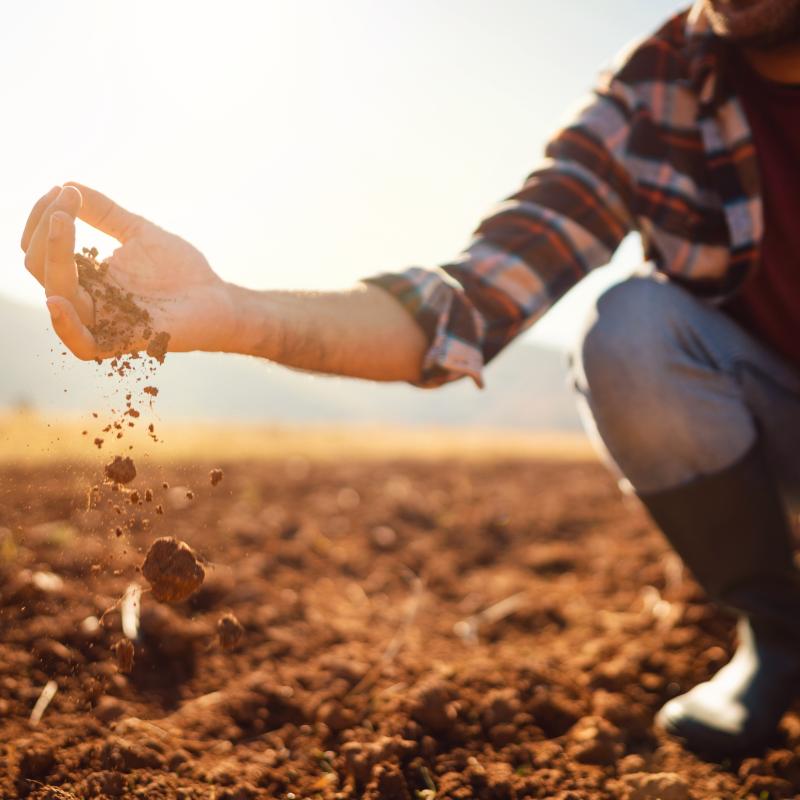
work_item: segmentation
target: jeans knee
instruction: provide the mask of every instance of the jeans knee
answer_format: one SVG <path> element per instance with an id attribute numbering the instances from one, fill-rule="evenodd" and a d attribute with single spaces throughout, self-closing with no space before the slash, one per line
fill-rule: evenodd
<path id="1" fill-rule="evenodd" d="M 651 386 L 659 380 L 660 370 L 658 365 L 663 364 L 665 353 L 670 347 L 669 331 L 670 293 L 672 288 L 653 278 L 632 278 L 612 287 L 600 296 L 584 326 L 584 330 L 571 360 L 576 387 L 583 394 L 591 394 L 599 402 L 619 403 L 623 405 L 634 385 L 646 383 Z"/>
<path id="2" fill-rule="evenodd" d="M 698 475 L 710 474 L 728 465 L 752 443 L 755 425 L 735 377 L 727 370 L 724 337 L 714 313 L 678 286 L 651 278 L 635 278 L 616 285 L 598 299 L 573 359 L 574 378 L 584 423 L 637 491 L 654 491 L 678 485 Z"/>

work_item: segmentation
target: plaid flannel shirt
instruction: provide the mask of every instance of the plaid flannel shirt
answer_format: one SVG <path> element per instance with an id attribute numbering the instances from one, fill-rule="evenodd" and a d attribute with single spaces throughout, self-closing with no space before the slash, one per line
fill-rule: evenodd
<path id="1" fill-rule="evenodd" d="M 725 76 L 726 46 L 713 33 L 701 3 L 671 19 L 659 31 L 632 48 L 600 80 L 571 123 L 548 142 L 544 160 L 519 189 L 481 222 L 468 248 L 455 260 L 436 269 L 416 268 L 366 279 L 394 295 L 416 319 L 430 340 L 419 385 L 433 387 L 467 375 L 482 387 L 482 367 L 592 269 L 607 263 L 622 240 L 631 230 L 641 233 L 647 261 L 697 294 L 719 301 L 733 293 L 756 263 L 763 230 L 762 206 L 754 145 L 740 101 Z"/>

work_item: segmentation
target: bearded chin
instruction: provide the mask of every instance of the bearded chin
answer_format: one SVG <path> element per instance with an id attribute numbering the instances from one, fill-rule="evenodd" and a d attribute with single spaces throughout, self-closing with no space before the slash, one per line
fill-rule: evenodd
<path id="1" fill-rule="evenodd" d="M 790 3 L 785 0 L 764 0 L 755 7 L 738 11 L 734 10 L 725 11 L 715 7 L 717 3 L 712 0 L 705 0 L 705 9 L 716 35 L 740 46 L 761 49 L 769 49 L 792 43 L 800 42 L 800 0 Z"/>

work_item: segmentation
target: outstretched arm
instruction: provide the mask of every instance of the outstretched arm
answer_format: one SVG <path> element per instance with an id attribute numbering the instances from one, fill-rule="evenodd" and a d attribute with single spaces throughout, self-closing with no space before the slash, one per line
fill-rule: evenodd
<path id="1" fill-rule="evenodd" d="M 287 366 L 311 371 L 384 381 L 420 382 L 422 360 L 427 347 L 426 337 L 411 316 L 389 294 L 374 286 L 362 284 L 350 290 L 333 292 L 283 291 L 253 291 L 228 284 L 238 318 L 230 339 L 221 349 L 225 351 L 260 356 Z"/>
<path id="2" fill-rule="evenodd" d="M 121 242 L 110 259 L 106 280 L 133 297 L 151 316 L 153 329 L 170 333 L 170 351 L 201 350 L 256 355 L 298 369 L 384 381 L 419 382 L 428 341 L 420 326 L 390 295 L 377 287 L 362 284 L 348 291 L 324 292 L 251 291 L 222 281 L 199 251 L 183 240 L 119 206 L 100 193 L 76 183 L 53 189 L 34 206 L 22 237 L 26 267 L 44 286 L 54 329 L 65 344 L 77 357 L 86 360 L 117 355 L 95 337 L 98 312 L 95 300 L 79 280 L 74 257 L 76 216 Z M 125 350 L 144 349 L 146 341 L 126 342 Z"/>

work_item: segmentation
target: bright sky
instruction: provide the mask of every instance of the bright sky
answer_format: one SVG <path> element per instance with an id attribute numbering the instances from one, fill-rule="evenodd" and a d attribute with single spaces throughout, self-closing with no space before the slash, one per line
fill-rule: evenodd
<path id="1" fill-rule="evenodd" d="M 31 204 L 51 186 L 71 178 L 92 185 L 197 245 L 224 278 L 253 287 L 333 288 L 377 272 L 446 261 L 460 252 L 483 213 L 518 186 L 537 161 L 547 138 L 591 84 L 597 71 L 631 40 L 651 31 L 683 4 L 672 0 L 233 0 L 137 0 L 136 4 L 103 0 L 30 0 L 9 5 L 4 15 L 0 67 L 5 77 L 0 95 L 4 120 L 0 206 L 0 293 L 27 302 L 41 302 L 41 288 L 23 269 L 18 239 Z M 588 286 L 533 328 L 536 339 L 564 344 L 571 336 L 594 285 Z M 628 242 L 603 280 L 622 273 L 638 260 L 638 247 Z M 110 248 L 100 235 L 82 231 L 79 244 Z"/>

